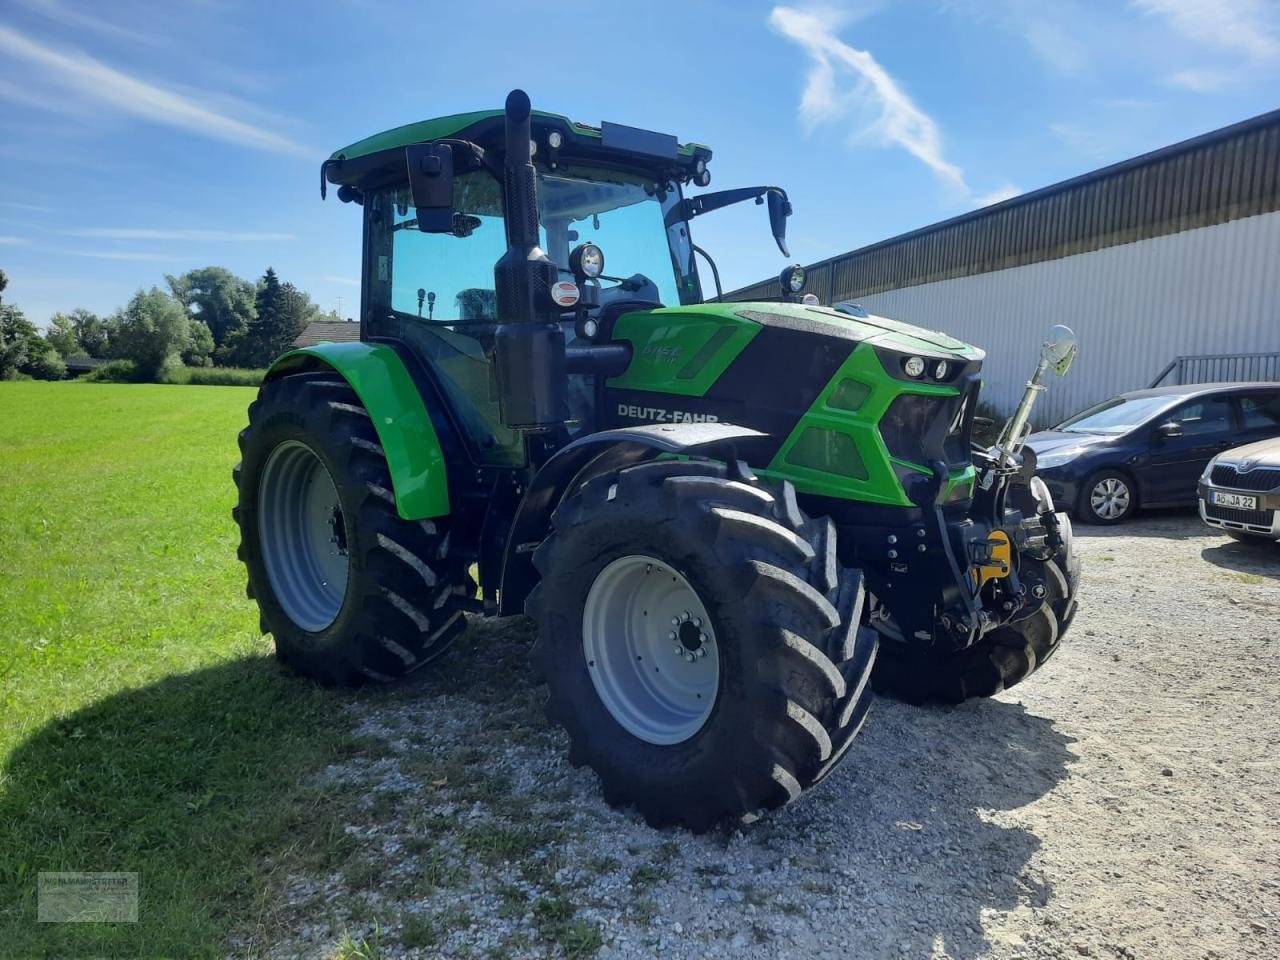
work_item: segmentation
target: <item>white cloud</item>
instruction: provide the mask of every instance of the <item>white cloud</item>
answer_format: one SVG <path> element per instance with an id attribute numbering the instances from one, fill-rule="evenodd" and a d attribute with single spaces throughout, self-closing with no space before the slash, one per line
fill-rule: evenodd
<path id="1" fill-rule="evenodd" d="M 1076 152 L 1096 160 L 1105 157 L 1110 152 L 1110 144 L 1106 138 L 1095 131 L 1073 124 L 1061 122 L 1049 123 L 1049 130 L 1064 144 Z"/>
<path id="2" fill-rule="evenodd" d="M 46 206 L 22 202 L 9 201 L 5 201 L 3 205 L 7 207 L 33 212 L 46 213 L 50 213 L 54 212 L 53 208 Z"/>
<path id="3" fill-rule="evenodd" d="M 1210 93 L 1217 92 L 1231 85 L 1233 81 L 1232 75 L 1224 72 L 1211 70 L 1184 70 L 1172 74 L 1166 77 L 1165 81 L 1168 85 L 1198 93 Z"/>
<path id="4" fill-rule="evenodd" d="M 359 286 L 360 282 L 358 279 L 343 276 L 333 275 L 326 275 L 321 278 L 325 281 L 336 284 L 351 286 Z"/>
<path id="5" fill-rule="evenodd" d="M 11 246 L 24 245 L 28 242 L 25 238 L 9 235 L 0 235 L 0 245 Z"/>
<path id="6" fill-rule="evenodd" d="M 79 51 L 65 52 L 43 45 L 0 23 L 0 49 L 11 56 L 34 65 L 46 81 L 75 93 L 85 99 L 108 105 L 121 112 L 223 141 L 262 150 L 299 156 L 312 156 L 311 151 L 286 137 L 211 109 L 186 96 L 162 88 L 112 68 Z"/>
<path id="7" fill-rule="evenodd" d="M 1024 192 L 1021 188 L 1011 184 L 1007 184 L 988 193 L 974 197 L 975 206 L 982 207 L 989 206 L 1020 195 Z"/>
<path id="8" fill-rule="evenodd" d="M 83 228 L 64 231 L 65 235 L 92 238 L 135 240 L 210 241 L 219 242 L 279 242 L 295 240 L 294 235 L 286 233 L 258 232 L 244 232 L 192 229 L 101 228 Z"/>
<path id="9" fill-rule="evenodd" d="M 109 260 L 155 262 L 175 261 L 180 258 L 167 254 L 144 252 L 65 250 L 57 250 L 58 253 L 74 256 Z"/>
<path id="10" fill-rule="evenodd" d="M 1194 41 L 1230 53 L 1241 54 L 1258 61 L 1280 58 L 1280 10 L 1273 0 L 1133 0 L 1135 6 L 1147 14 L 1163 16 L 1173 29 Z"/>
<path id="11" fill-rule="evenodd" d="M 156 45 L 162 41 L 157 37 L 128 29 L 120 25 L 68 7 L 59 0 L 17 0 L 21 5 L 62 25 L 149 45 Z"/>
<path id="12" fill-rule="evenodd" d="M 930 168 L 941 179 L 969 194 L 962 170 L 944 157 L 939 130 L 935 121 L 918 106 L 869 52 L 857 49 L 841 41 L 834 33 L 845 21 L 841 16 L 827 11 L 807 11 L 781 6 L 773 8 L 770 24 L 782 34 L 801 45 L 813 60 L 800 106 L 803 119 L 810 126 L 847 118 L 854 106 L 869 106 L 879 113 L 870 125 L 855 130 L 854 134 L 870 132 L 886 143 L 897 144 Z M 855 86 L 843 91 L 838 82 L 839 73 L 851 74 Z"/>

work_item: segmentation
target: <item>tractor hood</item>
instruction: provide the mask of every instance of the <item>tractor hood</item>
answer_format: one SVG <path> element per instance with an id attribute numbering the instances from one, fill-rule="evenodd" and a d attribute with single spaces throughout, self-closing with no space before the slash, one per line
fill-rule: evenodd
<path id="1" fill-rule="evenodd" d="M 845 432 L 859 445 L 866 464 L 884 463 L 883 477 L 869 474 L 857 491 L 861 498 L 883 503 L 907 503 L 874 430 L 857 427 L 885 419 L 889 455 L 904 463 L 926 462 L 924 435 L 939 425 L 935 456 L 944 456 L 941 445 L 950 425 L 960 421 L 967 437 L 964 398 L 975 392 L 983 352 L 943 334 L 880 317 L 792 302 L 707 303 L 624 312 L 608 332 L 610 339 L 630 343 L 632 359 L 625 371 L 607 381 L 605 413 L 607 426 L 714 421 L 727 422 L 761 431 L 768 439 L 762 462 L 788 457 L 788 450 L 812 424 Z M 815 474 L 809 490 L 849 490 L 849 477 L 835 480 Z M 968 464 L 967 439 L 944 452 L 946 462 Z M 913 377 L 905 371 L 907 358 L 924 358 L 924 370 Z"/>
<path id="2" fill-rule="evenodd" d="M 737 314 L 766 323 L 793 321 L 807 322 L 813 325 L 813 334 L 873 342 L 877 345 L 899 350 L 970 361 L 983 359 L 984 352 L 945 334 L 869 313 L 856 305 L 842 305 L 837 308 L 788 303 L 766 302 L 749 302 L 735 305 Z"/>

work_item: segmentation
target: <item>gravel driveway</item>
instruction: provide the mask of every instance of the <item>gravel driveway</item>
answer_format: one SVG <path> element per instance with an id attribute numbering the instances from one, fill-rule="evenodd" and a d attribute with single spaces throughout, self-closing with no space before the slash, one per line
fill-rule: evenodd
<path id="1" fill-rule="evenodd" d="M 541 717 L 542 690 L 524 671 L 529 626 L 522 619 L 476 624 L 441 669 L 407 687 L 361 700 L 353 709 L 360 750 L 316 787 L 350 798 L 347 859 L 329 874 L 291 878 L 275 933 L 248 933 L 235 950 L 312 957 L 335 948 L 390 957 L 486 956 L 715 957 L 1013 957 L 1272 958 L 1280 956 L 1280 708 L 1280 550 L 1237 545 L 1183 512 L 1152 516 L 1120 528 L 1077 528 L 1085 569 L 1082 608 L 1069 641 L 1044 671 L 1010 693 L 953 709 L 917 709 L 881 699 L 845 764 L 800 804 L 747 828 L 699 837 L 647 828 L 633 811 L 612 811 L 599 797 L 594 775 L 567 765 L 564 738 Z"/>

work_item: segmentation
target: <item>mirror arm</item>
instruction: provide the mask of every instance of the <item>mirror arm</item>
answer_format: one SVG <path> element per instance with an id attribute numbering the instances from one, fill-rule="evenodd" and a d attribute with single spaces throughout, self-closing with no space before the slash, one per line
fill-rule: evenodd
<path id="1" fill-rule="evenodd" d="M 730 189 L 686 198 L 668 212 L 665 218 L 665 226 L 669 227 L 683 220 L 690 220 L 700 215 L 750 199 L 759 200 L 771 192 L 778 192 L 785 198 L 785 191 L 775 186 L 756 186 L 752 187 Z"/>

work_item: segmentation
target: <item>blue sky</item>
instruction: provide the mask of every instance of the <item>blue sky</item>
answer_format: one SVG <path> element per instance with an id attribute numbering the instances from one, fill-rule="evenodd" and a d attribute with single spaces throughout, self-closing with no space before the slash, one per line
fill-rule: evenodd
<path id="1" fill-rule="evenodd" d="M 0 265 L 11 278 L 6 296 L 38 322 L 80 305 L 105 313 L 167 274 L 216 263 L 253 278 L 270 265 L 328 307 L 352 314 L 358 297 L 358 220 L 353 208 L 318 200 L 318 165 L 332 150 L 371 133 L 416 119 L 500 105 L 510 87 L 524 86 L 537 106 L 592 123 L 608 119 L 706 142 L 714 148 L 712 188 L 775 182 L 789 189 L 795 209 L 790 229 L 795 259 L 808 262 L 906 231 L 1280 106 L 1280 5 L 1272 0 L 921 0 L 782 6 L 746 2 L 526 3 L 220 2 L 8 0 L 0 9 Z M 730 288 L 773 273 L 783 266 L 760 209 L 749 205 L 701 218 L 694 237 L 713 253 Z"/>

